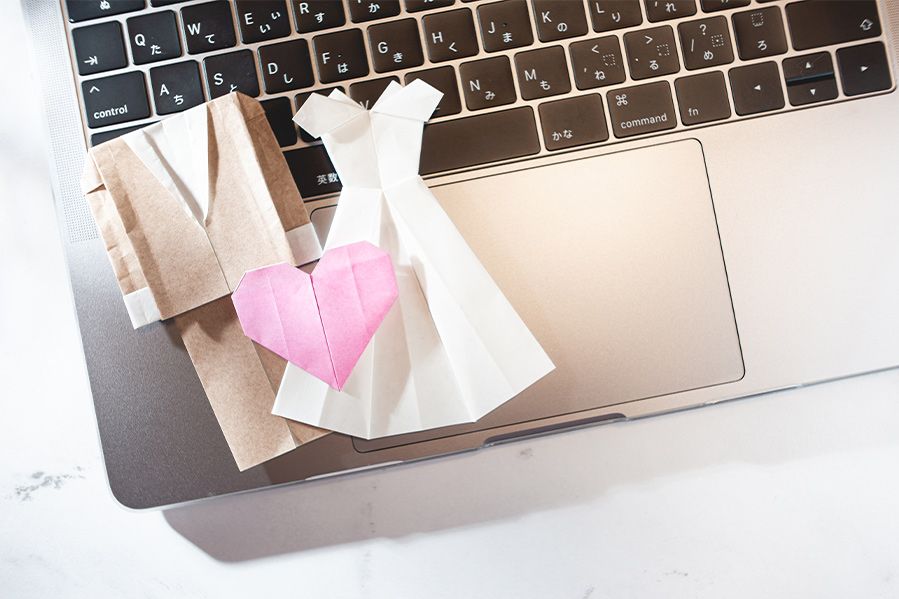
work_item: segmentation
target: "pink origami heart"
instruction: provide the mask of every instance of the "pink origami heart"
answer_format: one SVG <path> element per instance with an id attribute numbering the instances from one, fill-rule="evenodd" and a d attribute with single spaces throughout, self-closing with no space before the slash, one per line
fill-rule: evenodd
<path id="1" fill-rule="evenodd" d="M 367 242 L 359 242 L 329 250 L 323 256 L 311 275 L 284 263 L 247 271 L 232 295 L 238 318 L 246 336 L 339 390 L 343 386 L 366 347 L 398 296 L 397 284 L 390 255 Z"/>

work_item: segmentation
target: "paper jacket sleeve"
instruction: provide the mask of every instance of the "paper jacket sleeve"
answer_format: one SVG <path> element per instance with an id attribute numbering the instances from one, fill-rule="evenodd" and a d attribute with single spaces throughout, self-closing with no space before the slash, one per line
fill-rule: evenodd
<path id="1" fill-rule="evenodd" d="M 132 324 L 135 329 L 160 320 L 160 314 L 154 298 L 143 273 L 114 203 L 100 176 L 92 155 L 88 154 L 81 180 L 81 188 L 89 205 L 104 243 L 123 298 L 124 304 Z"/>

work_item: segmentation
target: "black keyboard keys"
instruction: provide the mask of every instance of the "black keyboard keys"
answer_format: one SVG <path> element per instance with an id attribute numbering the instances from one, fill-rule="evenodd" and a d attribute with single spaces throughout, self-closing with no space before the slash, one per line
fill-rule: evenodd
<path id="1" fill-rule="evenodd" d="M 318 68 L 319 78 L 322 83 L 332 83 L 367 75 L 369 71 L 362 32 L 356 28 L 317 36 L 313 40 L 316 61 Z"/>
<path id="2" fill-rule="evenodd" d="M 460 64 L 460 79 L 466 104 L 469 110 L 476 110 L 490 108 L 514 102 L 517 98 L 509 60 L 507 56 L 499 56 Z"/>
<path id="3" fill-rule="evenodd" d="M 454 0 L 405 0 L 405 7 L 407 12 L 416 12 L 450 6 L 454 3 Z"/>
<path id="4" fill-rule="evenodd" d="M 545 147 L 549 150 L 557 150 L 605 141 L 610 138 L 604 114 L 602 98 L 599 94 L 588 94 L 580 96 L 544 103 L 539 106 L 539 112 Z"/>
<path id="5" fill-rule="evenodd" d="M 651 22 L 656 22 L 688 16 L 696 14 L 696 0 L 644 0 L 648 20 Z"/>
<path id="6" fill-rule="evenodd" d="M 258 53 L 266 93 L 276 93 L 311 86 L 314 80 L 308 45 L 305 39 L 298 39 L 259 47 Z"/>
<path id="7" fill-rule="evenodd" d="M 744 7 L 750 5 L 750 0 L 700 0 L 701 7 L 704 12 L 714 12 L 728 9 Z"/>
<path id="8" fill-rule="evenodd" d="M 144 77 L 141 72 L 131 72 L 82 82 L 82 95 L 84 102 L 88 126 L 94 128 L 150 117 L 150 111 Z"/>
<path id="9" fill-rule="evenodd" d="M 469 167 L 487 163 L 535 154 L 541 150 L 533 111 L 529 106 L 427 124 L 424 129 L 420 171 L 424 174 Z"/>
<path id="10" fill-rule="evenodd" d="M 160 11 L 130 18 L 126 21 L 133 60 L 135 64 L 144 64 L 179 57 L 182 53 L 179 33 L 177 27 L 176 17 L 174 11 Z"/>
<path id="11" fill-rule="evenodd" d="M 533 6 L 538 38 L 542 41 L 553 41 L 587 34 L 587 23 L 583 3 L 569 0 L 533 0 Z"/>
<path id="12" fill-rule="evenodd" d="M 503 0 L 493 3 L 480 5 L 477 10 L 484 50 L 492 52 L 530 45 L 533 41 L 528 7 L 525 0 Z"/>
<path id="13" fill-rule="evenodd" d="M 306 198 L 338 192 L 343 187 L 323 145 L 318 145 L 285 152 L 284 156 L 302 197 Z"/>
<path id="14" fill-rule="evenodd" d="M 784 77 L 787 87 L 787 93 L 791 105 L 800 106 L 834 99 L 838 96 L 838 92 L 832 59 L 828 52 L 820 52 L 814 54 L 784 59 L 782 64 Z"/>
<path id="15" fill-rule="evenodd" d="M 66 5 L 69 22 L 77 22 L 139 10 L 145 7 L 145 0 L 66 0 Z"/>
<path id="16" fill-rule="evenodd" d="M 624 41 L 632 78 L 636 80 L 669 74 L 677 73 L 680 69 L 673 29 L 667 25 L 625 34 Z"/>
<path id="17" fill-rule="evenodd" d="M 665 81 L 651 83 L 619 89 L 607 92 L 607 101 L 614 133 L 617 138 L 623 138 L 675 128 L 677 120 L 669 84 Z"/>
<path id="18" fill-rule="evenodd" d="M 355 23 L 359 23 L 398 15 L 400 12 L 400 7 L 399 0 L 348 0 L 351 20 Z"/>
<path id="19" fill-rule="evenodd" d="M 765 62 L 758 64 L 734 68 L 729 71 L 729 76 L 735 109 L 738 115 L 745 116 L 780 109 L 785 106 L 778 67 L 775 62 Z"/>
<path id="20" fill-rule="evenodd" d="M 626 77 L 624 63 L 617 36 L 612 35 L 590 40 L 586 40 L 572 43 L 569 48 L 576 87 L 582 90 L 620 83 L 624 81 Z"/>
<path id="21" fill-rule="evenodd" d="M 214 55 L 204 59 L 204 68 L 207 85 L 211 98 L 215 98 L 233 92 L 240 92 L 252 97 L 257 97 L 260 93 L 253 53 L 249 50 L 238 50 L 238 51 Z"/>
<path id="22" fill-rule="evenodd" d="M 475 55 L 479 50 L 475 29 L 470 10 L 466 9 L 458 9 L 424 16 L 422 20 L 425 40 L 429 58 L 433 62 L 438 62 Z"/>
<path id="23" fill-rule="evenodd" d="M 201 84 L 198 64 L 194 61 L 189 60 L 183 62 L 151 68 L 150 73 L 151 89 L 157 113 L 161 115 L 184 111 L 205 101 Z"/>
<path id="24" fill-rule="evenodd" d="M 708 18 L 680 23 L 678 27 L 685 68 L 691 70 L 731 63 L 734 59 L 727 19 L 722 16 Z"/>
<path id="25" fill-rule="evenodd" d="M 737 13 L 732 16 L 738 52 L 741 60 L 749 60 L 781 54 L 787 52 L 787 45 L 781 13 L 779 7 L 770 7 L 756 10 Z"/>
<path id="26" fill-rule="evenodd" d="M 377 101 L 391 82 L 398 82 L 397 77 L 387 77 L 376 79 L 369 79 L 349 85 L 349 97 L 367 109 L 370 109 Z"/>
<path id="27" fill-rule="evenodd" d="M 786 13 L 793 45 L 796 50 L 802 50 L 881 36 L 881 26 L 878 13 L 876 0 L 809 0 L 804 2 L 794 2 L 786 6 Z"/>
<path id="28" fill-rule="evenodd" d="M 587 9 L 590 16 L 594 32 L 603 32 L 639 25 L 643 22 L 640 4 L 635 0 L 588 0 Z"/>
<path id="29" fill-rule="evenodd" d="M 237 0 L 236 4 L 238 24 L 240 29 L 241 38 L 244 43 L 252 43 L 276 39 L 289 35 L 291 27 L 285 0 Z"/>
<path id="30" fill-rule="evenodd" d="M 837 56 L 844 92 L 848 96 L 852 96 L 886 90 L 892 86 L 889 72 L 888 61 L 884 46 L 880 41 L 867 44 L 846 48 L 842 48 L 837 51 Z"/>
<path id="31" fill-rule="evenodd" d="M 424 60 L 416 19 L 402 19 L 373 25 L 368 28 L 368 33 L 373 66 L 375 71 L 380 73 L 420 66 Z"/>
<path id="32" fill-rule="evenodd" d="M 344 25 L 346 20 L 342 2 L 331 0 L 294 0 L 293 6 L 297 25 L 297 32 L 302 33 L 315 32 Z"/>
<path id="33" fill-rule="evenodd" d="M 79 74 L 86 75 L 102 72 L 127 66 L 127 59 L 122 38 L 122 30 L 119 23 L 113 21 L 105 23 L 74 29 L 72 35 L 75 57 Z"/>
<path id="34" fill-rule="evenodd" d="M 442 92 L 443 96 L 434 112 L 433 117 L 441 117 L 456 114 L 461 111 L 461 102 L 454 69 L 449 66 L 444 66 L 405 74 L 405 81 L 406 85 L 417 79 L 421 79 Z"/>
<path id="35" fill-rule="evenodd" d="M 219 0 L 211 2 L 187 6 L 181 9 L 181 13 L 188 54 L 196 54 L 218 49 L 236 46 L 236 40 L 230 4 L 225 0 Z"/>
<path id="36" fill-rule="evenodd" d="M 270 126 L 280 147 L 291 146 L 297 142 L 297 129 L 293 122 L 293 112 L 290 99 L 283 97 L 274 98 L 260 102 Z"/>
<path id="37" fill-rule="evenodd" d="M 517 53 L 514 57 L 518 80 L 522 98 L 526 100 L 542 98 L 566 93 L 570 91 L 571 87 L 568 75 L 564 49 L 560 46 L 552 46 L 529 51 Z"/>
<path id="38" fill-rule="evenodd" d="M 681 120 L 685 125 L 696 125 L 729 118 L 732 114 L 723 73 L 716 71 L 680 78 L 675 81 L 675 90 L 677 95 L 680 112 Z"/>

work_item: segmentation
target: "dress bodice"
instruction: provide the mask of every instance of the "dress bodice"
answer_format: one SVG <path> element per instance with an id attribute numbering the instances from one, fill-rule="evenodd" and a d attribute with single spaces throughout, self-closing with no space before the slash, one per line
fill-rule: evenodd
<path id="1" fill-rule="evenodd" d="M 418 174 L 423 125 L 433 112 L 442 97 L 442 93 L 421 80 L 417 80 L 404 87 L 392 81 L 369 111 L 336 89 L 328 97 L 312 93 L 293 120 L 311 135 L 321 138 L 344 187 L 378 188 L 385 189 Z"/>

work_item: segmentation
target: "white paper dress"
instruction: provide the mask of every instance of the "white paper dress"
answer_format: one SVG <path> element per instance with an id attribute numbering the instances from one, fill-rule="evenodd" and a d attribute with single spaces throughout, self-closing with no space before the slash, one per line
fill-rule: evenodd
<path id="1" fill-rule="evenodd" d="M 419 79 L 405 87 L 392 82 L 369 112 L 337 90 L 327 97 L 312 93 L 294 120 L 311 135 L 320 136 L 344 185 L 324 251 L 364 239 L 390 253 L 396 270 L 399 298 L 379 328 L 340 392 L 294 365 L 288 364 L 272 413 L 302 422 L 368 439 L 475 421 L 525 389 L 555 368 L 551 361 L 495 283 L 418 174 L 423 125 L 437 106 L 442 94 Z"/>

